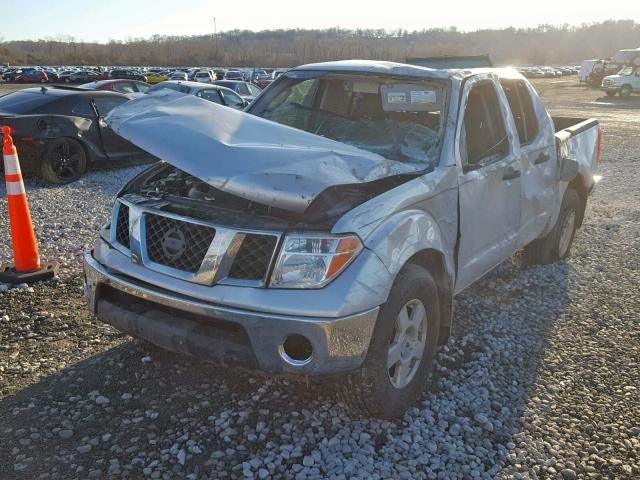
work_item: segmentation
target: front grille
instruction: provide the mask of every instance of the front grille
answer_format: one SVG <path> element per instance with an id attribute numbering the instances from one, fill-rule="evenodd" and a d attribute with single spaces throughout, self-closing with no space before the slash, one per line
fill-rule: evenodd
<path id="1" fill-rule="evenodd" d="M 180 221 L 172 218 L 151 214 L 145 214 L 145 226 L 147 254 L 150 260 L 156 263 L 187 272 L 193 273 L 197 272 L 215 235 L 215 229 L 213 228 L 193 223 Z"/>
<path id="2" fill-rule="evenodd" d="M 127 205 L 120 203 L 118 210 L 117 218 L 116 223 L 116 241 L 125 247 L 130 248 L 129 227 L 129 208 Z"/>
<path id="3" fill-rule="evenodd" d="M 262 280 L 267 275 L 267 271 L 277 242 L 277 237 L 270 235 L 247 234 L 239 250 L 228 276 L 230 278 L 246 280 Z"/>

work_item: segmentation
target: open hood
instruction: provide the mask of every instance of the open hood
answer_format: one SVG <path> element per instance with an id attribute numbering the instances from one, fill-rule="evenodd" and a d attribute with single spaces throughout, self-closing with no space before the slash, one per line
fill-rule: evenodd
<path id="1" fill-rule="evenodd" d="M 425 165 L 400 163 L 351 146 L 264 119 L 192 96 L 166 90 L 162 90 L 123 104 L 112 111 L 106 118 L 107 123 L 118 134 L 144 150 L 218 189 L 261 204 L 302 213 L 316 197 L 329 187 L 341 185 L 366 183 L 390 176 L 415 173 L 424 169 Z"/>

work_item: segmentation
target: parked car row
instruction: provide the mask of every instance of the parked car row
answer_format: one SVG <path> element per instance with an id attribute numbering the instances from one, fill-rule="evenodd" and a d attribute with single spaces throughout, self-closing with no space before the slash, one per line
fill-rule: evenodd
<path id="1" fill-rule="evenodd" d="M 30 66 L 28 67 L 14 67 L 10 68 L 0 67 L 0 77 L 6 82 L 29 83 L 51 83 L 55 82 L 74 83 L 83 83 L 94 80 L 117 79 L 140 80 L 152 85 L 167 80 L 176 80 L 195 81 L 205 83 L 212 83 L 218 80 L 229 80 L 249 82 L 257 85 L 261 88 L 265 87 L 287 69 L 254 69 L 194 67 L 187 68 L 129 67 L 64 67 Z"/>
<path id="2" fill-rule="evenodd" d="M 570 75 L 577 75 L 581 66 L 533 66 L 531 67 L 521 67 L 517 69 L 525 78 L 557 78 Z"/>

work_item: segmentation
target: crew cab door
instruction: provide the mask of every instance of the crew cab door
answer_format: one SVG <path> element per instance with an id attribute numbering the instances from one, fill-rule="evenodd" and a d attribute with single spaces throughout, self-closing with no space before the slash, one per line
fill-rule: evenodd
<path id="1" fill-rule="evenodd" d="M 507 99 L 517 133 L 517 138 L 522 158 L 522 211 L 520 235 L 520 245 L 524 246 L 541 235 L 554 211 L 558 195 L 557 167 L 554 132 L 543 105 L 527 83 L 521 79 L 501 79 L 501 83 Z"/>
<path id="2" fill-rule="evenodd" d="M 460 291 L 513 254 L 517 249 L 521 218 L 521 161 L 514 141 L 513 122 L 508 120 L 508 106 L 500 85 L 492 74 L 476 75 L 465 82 L 456 137 L 459 166 L 459 210 L 460 234 L 458 254 L 458 271 L 456 291 Z"/>

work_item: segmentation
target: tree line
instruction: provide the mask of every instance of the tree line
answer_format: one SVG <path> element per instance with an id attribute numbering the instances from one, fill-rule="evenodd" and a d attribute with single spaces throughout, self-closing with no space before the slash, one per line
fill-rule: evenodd
<path id="1" fill-rule="evenodd" d="M 604 22 L 574 26 L 540 25 L 534 28 L 485 29 L 466 32 L 459 31 L 455 27 L 426 29 L 418 31 L 373 29 L 359 29 L 353 30 L 336 28 L 317 30 L 288 29 L 259 31 L 226 31 L 216 35 L 184 36 L 155 35 L 149 38 L 130 38 L 120 41 L 113 40 L 106 43 L 83 42 L 67 35 L 28 41 L 0 41 L 0 62 L 18 65 L 104 65 L 187 66 L 237 66 L 288 67 L 311 62 L 357 58 L 396 61 L 402 62 L 408 57 L 487 54 L 499 65 L 571 64 L 587 58 L 608 58 L 621 48 L 640 48 L 640 24 L 632 20 L 610 20 Z"/>

